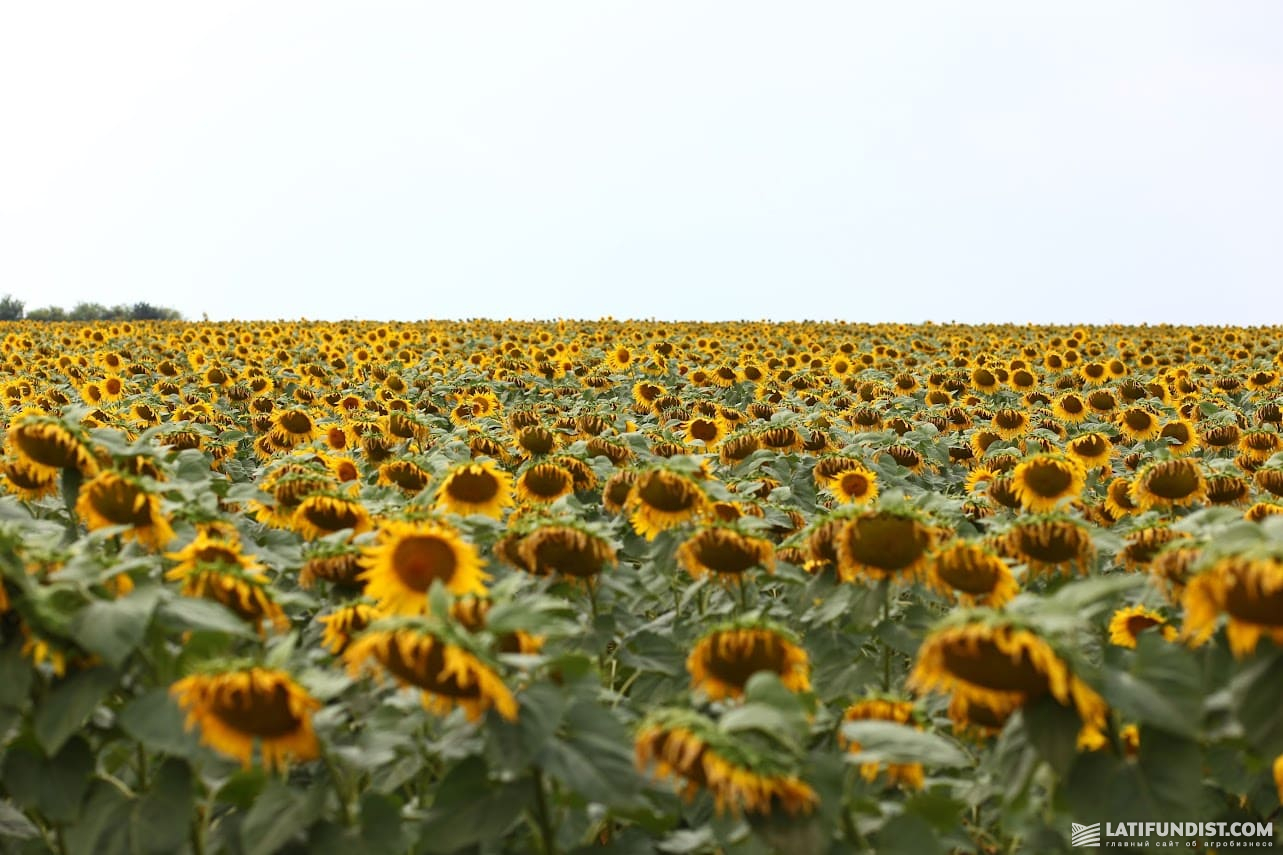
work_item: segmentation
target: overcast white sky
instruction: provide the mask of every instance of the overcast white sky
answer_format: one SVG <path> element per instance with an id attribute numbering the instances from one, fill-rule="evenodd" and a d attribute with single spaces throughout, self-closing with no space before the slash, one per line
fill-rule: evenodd
<path id="1" fill-rule="evenodd" d="M 1283 323 L 1283 2 L 740 2 L 167 2 L 5 3 L 0 9 L 0 289 L 36 305 L 153 301 L 197 318 L 602 317 Z"/>

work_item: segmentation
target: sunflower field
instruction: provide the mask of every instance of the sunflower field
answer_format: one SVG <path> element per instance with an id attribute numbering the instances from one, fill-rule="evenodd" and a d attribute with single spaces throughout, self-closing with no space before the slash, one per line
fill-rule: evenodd
<path id="1" fill-rule="evenodd" d="M 604 322 L 2 323 L 4 445 L 0 474 L 0 851 L 16 853 L 950 853 L 1071 852 L 1071 823 L 1250 823 L 1283 835 L 1283 340 L 1278 329 Z M 1219 842 L 1198 834 L 1178 839 L 1198 852 Z"/>

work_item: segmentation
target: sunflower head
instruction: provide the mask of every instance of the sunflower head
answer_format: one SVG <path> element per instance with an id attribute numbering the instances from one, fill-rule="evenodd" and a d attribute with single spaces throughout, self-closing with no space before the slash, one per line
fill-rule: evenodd
<path id="1" fill-rule="evenodd" d="M 68 469 L 77 469 L 83 476 L 90 477 L 96 474 L 99 467 L 91 446 L 78 432 L 72 430 L 60 419 L 33 411 L 26 411 L 15 417 L 11 423 L 8 435 L 8 442 L 17 456 L 31 468 L 51 472 Z"/>
<path id="2" fill-rule="evenodd" d="M 463 515 L 480 514 L 497 519 L 502 517 L 504 509 L 515 504 L 512 477 L 487 460 L 463 465 L 452 470 L 438 489 L 436 495 L 436 505 L 438 509 Z"/>
<path id="3" fill-rule="evenodd" d="M 692 686 L 714 700 L 742 697 L 749 678 L 759 671 L 769 671 L 776 674 L 786 687 L 794 691 L 808 691 L 810 687 L 810 665 L 808 656 L 795 635 L 783 627 L 768 621 L 742 619 L 714 626 L 697 641 L 687 660 L 687 668 L 692 678 Z"/>
<path id="4" fill-rule="evenodd" d="M 868 721 L 884 721 L 908 725 L 920 730 L 923 726 L 918 720 L 913 702 L 909 700 L 875 696 L 851 703 L 846 709 L 843 716 L 843 722 Z M 924 766 L 919 763 L 880 763 L 875 761 L 860 764 L 859 769 L 862 778 L 870 782 L 874 781 L 880 772 L 884 773 L 889 783 L 914 790 L 921 789 L 924 783 Z M 862 747 L 859 742 L 851 741 L 839 731 L 839 742 L 849 753 L 859 753 Z"/>
<path id="5" fill-rule="evenodd" d="M 996 551 L 975 540 L 956 539 L 932 555 L 928 581 L 933 589 L 952 600 L 968 606 L 976 605 L 1000 607 L 1019 594 L 1019 586 L 1006 563 Z"/>
<path id="6" fill-rule="evenodd" d="M 1003 538 L 1003 546 L 1008 555 L 1027 564 L 1031 571 L 1056 573 L 1066 568 L 1077 567 L 1080 572 L 1086 572 L 1089 562 L 1095 554 L 1095 546 L 1088 527 L 1068 516 L 1061 514 L 1034 515 L 1018 520 Z"/>
<path id="7" fill-rule="evenodd" d="M 1047 453 L 1028 458 L 1017 466 L 1012 475 L 1013 489 L 1022 507 L 1027 511 L 1038 513 L 1054 510 L 1060 503 L 1079 497 L 1085 485 L 1085 471 L 1078 461 L 1066 455 Z"/>
<path id="8" fill-rule="evenodd" d="M 141 479 L 109 470 L 104 470 L 82 486 L 76 504 L 76 509 L 91 530 L 116 526 L 127 526 L 121 537 L 155 548 L 161 548 L 175 536 L 167 518 L 160 508 L 159 497 L 147 490 Z"/>
<path id="9" fill-rule="evenodd" d="M 1227 617 L 1227 635 L 1232 652 L 1239 658 L 1252 654 L 1263 636 L 1269 638 L 1277 645 L 1283 644 L 1283 560 L 1273 556 L 1234 555 L 1221 558 L 1189 581 L 1181 598 L 1185 614 L 1183 633 L 1197 644 L 1205 642 L 1213 633 L 1222 614 Z"/>
<path id="10" fill-rule="evenodd" d="M 1110 642 L 1116 645 L 1129 648 L 1136 648 L 1139 633 L 1152 628 L 1157 628 L 1165 640 L 1173 640 L 1176 636 L 1176 629 L 1168 624 L 1166 618 L 1154 611 L 1138 604 L 1115 611 L 1109 623 Z"/>
<path id="11" fill-rule="evenodd" d="M 292 761 L 309 761 L 319 756 L 319 746 L 312 725 L 312 714 L 322 706 L 286 672 L 258 667 L 196 673 L 171 685 L 170 693 L 187 715 L 186 725 L 189 730 L 199 726 L 201 741 L 215 751 L 238 760 L 247 768 L 253 764 L 254 747 L 257 743 L 263 764 L 270 769 L 283 769 Z"/>
<path id="12" fill-rule="evenodd" d="M 656 468 L 639 474 L 624 506 L 634 530 L 648 539 L 652 539 L 661 532 L 698 518 L 707 511 L 708 499 L 704 491 L 693 478 L 670 469 Z"/>
<path id="13" fill-rule="evenodd" d="M 1200 467 L 1193 459 L 1179 458 L 1173 460 L 1149 462 L 1141 468 L 1132 482 L 1131 495 L 1133 502 L 1143 510 L 1154 508 L 1167 508 L 1190 505 L 1201 500 L 1205 496 L 1206 483 Z"/>
<path id="14" fill-rule="evenodd" d="M 591 579 L 616 562 L 614 546 L 603 537 L 578 524 L 550 523 L 536 527 L 523 535 L 516 547 L 520 557 L 520 566 L 535 574 L 544 575 L 555 573 L 574 579 Z"/>
<path id="15" fill-rule="evenodd" d="M 373 524 L 369 513 L 358 500 L 330 493 L 313 493 L 301 501 L 295 510 L 292 519 L 293 528 L 307 540 L 316 540 L 346 529 L 352 530 L 353 534 L 360 534 L 371 529 Z"/>
<path id="16" fill-rule="evenodd" d="M 692 535 L 678 549 L 677 556 L 678 564 L 695 578 L 710 574 L 721 580 L 739 580 L 747 570 L 760 566 L 770 572 L 774 570 L 775 552 L 773 544 L 768 540 L 748 535 L 727 526 L 718 525 L 704 528 Z"/>
<path id="17" fill-rule="evenodd" d="M 916 512 L 907 508 L 885 508 L 867 511 L 849 519 L 836 537 L 839 572 L 845 581 L 867 578 L 876 580 L 891 579 L 914 579 L 926 568 L 928 556 L 937 539 L 937 531 Z"/>
<path id="18" fill-rule="evenodd" d="M 439 582 L 451 593 L 457 596 L 467 594 L 485 595 L 488 576 L 482 570 L 482 562 L 475 548 L 450 527 L 432 521 L 408 522 L 389 520 L 381 525 L 374 545 L 363 549 L 362 565 L 366 571 L 360 577 L 365 583 L 365 594 L 375 601 L 379 610 L 389 614 L 421 614 L 428 610 L 428 592 L 434 582 Z"/>

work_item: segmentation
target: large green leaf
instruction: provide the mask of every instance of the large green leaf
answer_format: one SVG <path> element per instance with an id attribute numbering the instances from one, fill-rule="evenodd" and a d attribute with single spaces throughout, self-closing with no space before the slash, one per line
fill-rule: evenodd
<path id="1" fill-rule="evenodd" d="M 48 695 L 37 709 L 33 717 L 33 728 L 36 738 L 49 754 L 56 753 L 70 736 L 82 727 L 107 694 L 118 683 L 119 675 L 110 668 L 100 667 L 74 674 Z"/>
<path id="2" fill-rule="evenodd" d="M 918 730 L 909 726 L 887 721 L 864 720 L 844 723 L 841 731 L 847 739 L 860 745 L 860 752 L 847 754 L 846 761 L 854 763 L 921 763 L 930 768 L 968 766 L 971 762 L 967 755 L 951 740 L 933 733 Z"/>
<path id="3" fill-rule="evenodd" d="M 77 614 L 71 625 L 72 636 L 87 650 L 98 655 L 110 666 L 119 667 L 143 639 L 160 596 L 160 588 L 141 588 L 117 600 L 100 600 L 92 602 Z"/>
<path id="4" fill-rule="evenodd" d="M 45 755 L 34 741 L 24 740 L 9 746 L 4 753 L 2 781 L 9 795 L 20 807 L 37 809 L 48 821 L 66 823 L 74 821 L 79 813 L 82 799 L 89 785 L 95 762 L 88 743 L 78 737 L 68 741 L 57 754 L 50 757 Z"/>
<path id="5" fill-rule="evenodd" d="M 170 758 L 164 761 L 155 771 L 150 789 L 133 808 L 129 826 L 133 852 L 143 855 L 161 855 L 179 850 L 187 837 L 193 820 L 194 783 L 190 769 L 184 761 Z"/>

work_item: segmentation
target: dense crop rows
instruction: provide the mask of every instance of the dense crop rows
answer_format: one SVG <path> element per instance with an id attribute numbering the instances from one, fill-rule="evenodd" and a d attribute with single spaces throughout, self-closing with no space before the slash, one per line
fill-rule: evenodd
<path id="1" fill-rule="evenodd" d="M 1283 407 L 1278 331 L 1181 328 L 474 322 L 464 323 L 3 324 L 5 436 L 0 507 L 0 850 L 18 852 L 624 852 L 1069 851 L 1070 822 L 1276 822 L 1283 779 Z"/>

